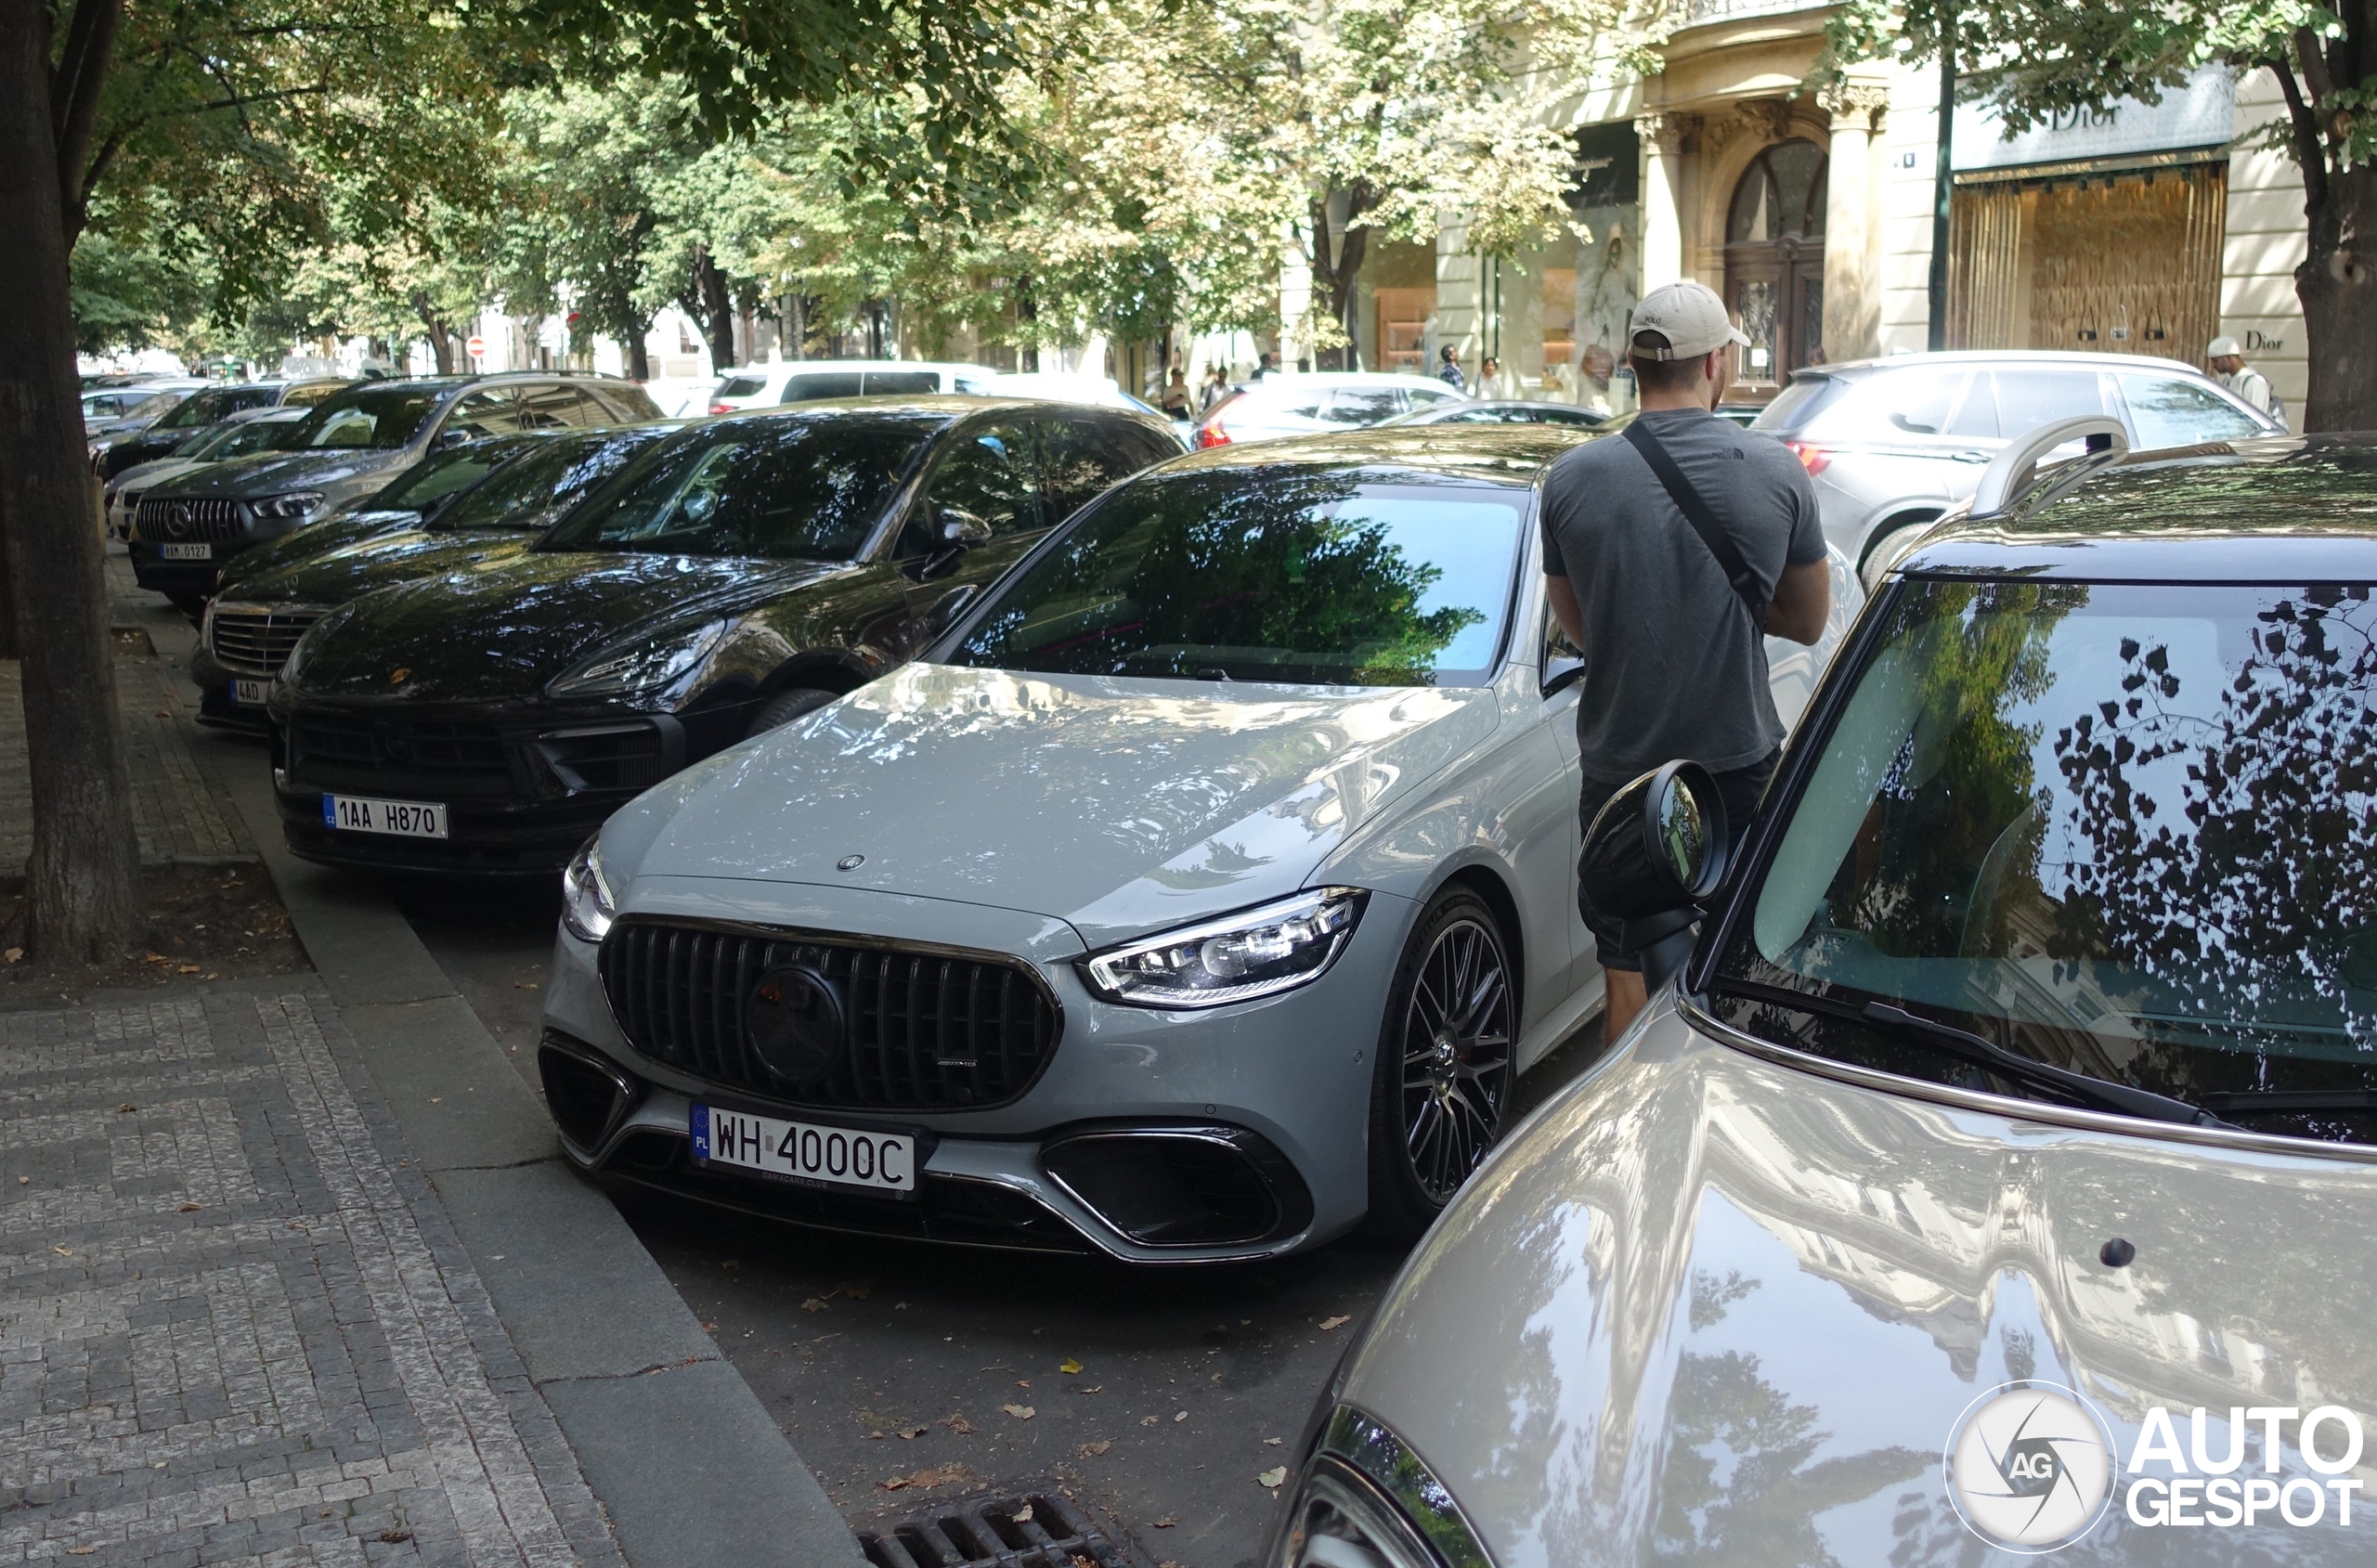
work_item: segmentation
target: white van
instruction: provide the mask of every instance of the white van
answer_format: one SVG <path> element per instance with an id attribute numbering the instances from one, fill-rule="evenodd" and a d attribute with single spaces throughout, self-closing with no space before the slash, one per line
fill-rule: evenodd
<path id="1" fill-rule="evenodd" d="M 936 362 L 866 359 L 785 361 L 732 369 L 720 380 L 710 395 L 706 412 L 716 415 L 828 398 L 969 392 L 977 389 L 974 383 L 996 373 L 978 365 Z"/>

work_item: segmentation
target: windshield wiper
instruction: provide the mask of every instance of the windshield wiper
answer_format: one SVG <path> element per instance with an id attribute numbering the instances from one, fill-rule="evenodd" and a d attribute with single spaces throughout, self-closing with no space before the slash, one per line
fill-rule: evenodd
<path id="1" fill-rule="evenodd" d="M 1721 979 L 1712 982 L 1711 991 L 1865 1025 L 1908 1043 L 1922 1043 L 1944 1055 L 2014 1081 L 2070 1096 L 2092 1108 L 2146 1120 L 2189 1125 L 2228 1126 L 2216 1117 L 2188 1101 L 2063 1069 L 2002 1047 L 1983 1036 L 1878 1001 L 1857 1004 L 1817 994 L 1746 980 Z"/>

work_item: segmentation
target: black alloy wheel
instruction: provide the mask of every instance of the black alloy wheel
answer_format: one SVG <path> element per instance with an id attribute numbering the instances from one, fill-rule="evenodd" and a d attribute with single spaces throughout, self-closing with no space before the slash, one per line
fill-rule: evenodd
<path id="1" fill-rule="evenodd" d="M 1370 1229 L 1397 1240 L 1414 1239 L 1477 1168 L 1501 1131 L 1513 1072 L 1518 992 L 1503 931 L 1491 908 L 1467 888 L 1454 888 L 1437 895 L 1414 929 L 1390 991 L 1374 1077 L 1370 1130 Z"/>

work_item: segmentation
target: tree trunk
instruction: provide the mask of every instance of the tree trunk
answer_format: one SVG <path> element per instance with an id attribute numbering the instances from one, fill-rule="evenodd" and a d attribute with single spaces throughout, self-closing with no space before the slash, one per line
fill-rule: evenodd
<path id="1" fill-rule="evenodd" d="M 2295 272 L 2296 292 L 2305 312 L 2309 390 L 2296 428 L 2303 433 L 2377 430 L 2377 168 L 2365 164 L 2340 173 L 2331 165 L 2306 205 L 2308 238 L 2306 258 Z"/>
<path id="2" fill-rule="evenodd" d="M 127 767 L 119 731 L 111 646 L 104 606 L 103 551 L 79 412 L 60 156 L 50 116 L 48 7 L 45 0 L 0 0 L 0 210 L 11 214 L 17 238 L 0 249 L 0 289 L 11 304 L 0 316 L 0 525 L 14 604 L 32 800 L 32 853 L 26 870 L 29 940 L 36 953 L 50 961 L 97 961 L 118 955 L 138 929 L 137 864 Z"/>
<path id="3" fill-rule="evenodd" d="M 716 372 L 722 374 L 736 364 L 733 315 L 734 311 L 727 277 L 713 262 L 706 246 L 695 246 L 693 263 L 704 326 Z"/>
<path id="4" fill-rule="evenodd" d="M 638 332 L 630 337 L 626 346 L 629 375 L 631 380 L 644 382 L 650 379 L 649 360 L 644 332 Z"/>
<path id="5" fill-rule="evenodd" d="M 426 336 L 431 347 L 435 369 L 439 375 L 454 374 L 454 343 L 452 330 L 435 314 L 423 294 L 416 294 L 411 302 L 424 325 Z"/>
<path id="6" fill-rule="evenodd" d="M 1366 254 L 1369 228 L 1355 222 L 1369 206 L 1363 192 L 1349 193 L 1347 223 L 1332 246 L 1328 219 L 1328 200 L 1325 196 L 1311 202 L 1314 241 L 1311 262 L 1313 275 L 1329 305 L 1331 317 L 1347 338 L 1346 343 L 1333 351 L 1337 369 L 1352 370 L 1359 368 L 1357 322 L 1354 319 L 1358 275 Z"/>

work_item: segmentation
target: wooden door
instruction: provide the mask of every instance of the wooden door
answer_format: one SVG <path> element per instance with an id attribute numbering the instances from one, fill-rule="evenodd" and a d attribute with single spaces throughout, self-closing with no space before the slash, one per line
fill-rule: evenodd
<path id="1" fill-rule="evenodd" d="M 1377 370 L 1427 375 L 1430 369 L 1425 361 L 1425 335 L 1427 321 L 1435 309 L 1435 290 L 1431 287 L 1380 287 L 1373 292 L 1376 317 Z"/>

